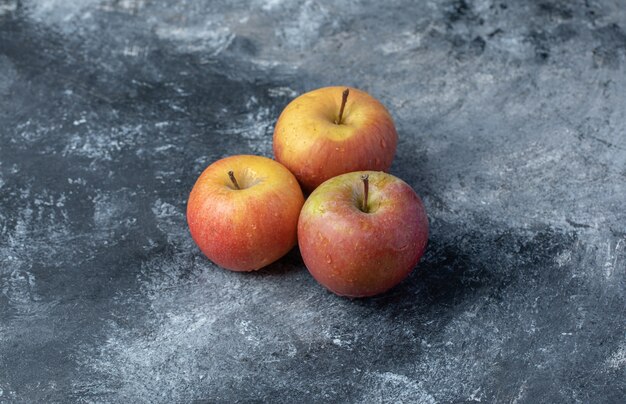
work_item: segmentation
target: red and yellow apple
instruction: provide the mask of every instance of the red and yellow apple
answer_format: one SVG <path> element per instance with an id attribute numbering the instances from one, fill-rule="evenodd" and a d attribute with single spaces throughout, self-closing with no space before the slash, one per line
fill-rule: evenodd
<path id="1" fill-rule="evenodd" d="M 187 207 L 187 219 L 192 238 L 206 256 L 221 267 L 235 271 L 250 271 L 257 270 L 275 261 L 284 255 L 297 243 L 297 224 L 300 211 L 304 201 L 303 193 L 296 179 L 291 172 L 278 162 L 265 157 L 246 155 L 237 155 L 220 160 L 207 167 L 197 180 L 190 194 Z"/>
<path id="2" fill-rule="evenodd" d="M 364 170 L 384 171 L 389 169 L 395 154 L 398 137 L 392 118 L 384 106 L 378 101 L 367 93 L 354 88 L 338 87 L 326 87 L 303 94 L 292 101 L 282 112 L 275 126 L 273 141 L 274 157 L 294 174 L 306 192 L 310 192 L 323 182 L 332 177 L 349 172 Z"/>
<path id="3" fill-rule="evenodd" d="M 396 177 L 382 172 L 367 171 L 344 174 L 328 180 L 313 191 L 303 206 L 298 223 L 298 243 L 305 265 L 317 281 L 336 294 L 349 297 L 364 297 L 379 294 L 395 286 L 408 276 L 423 255 L 428 240 L 428 220 L 422 201 L 408 184 Z"/>

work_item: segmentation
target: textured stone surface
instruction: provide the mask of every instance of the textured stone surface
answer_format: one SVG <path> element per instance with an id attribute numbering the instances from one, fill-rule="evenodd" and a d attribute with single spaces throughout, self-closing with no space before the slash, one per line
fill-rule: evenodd
<path id="1" fill-rule="evenodd" d="M 0 0 L 0 401 L 33 402 L 343 401 L 348 402 L 624 402 L 626 383 L 626 3 L 617 0 L 535 1 L 296 1 Z M 392 172 L 409 182 L 423 198 L 431 221 L 431 238 L 425 258 L 408 280 L 382 297 L 353 301 L 336 297 L 318 286 L 304 267 L 297 251 L 257 274 L 238 274 L 218 269 L 201 255 L 189 236 L 184 217 L 186 198 L 198 174 L 212 161 L 237 152 L 271 156 L 272 123 L 294 95 L 320 86 L 343 83 L 367 90 L 387 105 L 396 121 L 401 141 Z"/>

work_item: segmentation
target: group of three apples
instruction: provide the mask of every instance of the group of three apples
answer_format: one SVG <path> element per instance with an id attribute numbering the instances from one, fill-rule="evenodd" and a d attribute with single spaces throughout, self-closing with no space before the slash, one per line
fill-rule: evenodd
<path id="1" fill-rule="evenodd" d="M 421 200 L 407 183 L 383 171 L 390 168 L 395 152 L 398 138 L 392 118 L 383 105 L 365 92 L 353 88 L 327 87 L 304 94 L 295 99 L 284 109 L 275 126 L 273 145 L 275 160 L 260 156 L 240 155 L 224 158 L 212 164 L 200 175 L 191 192 L 187 208 L 187 220 L 193 239 L 206 256 L 221 267 L 235 271 L 251 271 L 259 269 L 279 259 L 298 243 L 305 265 L 316 280 L 336 294 L 352 297 L 371 296 L 385 291 L 399 283 L 411 272 L 423 254 L 428 239 L 428 220 Z M 310 194 L 305 201 L 302 190 Z"/>

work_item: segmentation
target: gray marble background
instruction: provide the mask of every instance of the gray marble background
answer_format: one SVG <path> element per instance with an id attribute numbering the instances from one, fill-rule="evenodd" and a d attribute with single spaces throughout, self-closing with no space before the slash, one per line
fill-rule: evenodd
<path id="1" fill-rule="evenodd" d="M 446 0 L 430 1 L 144 0 L 0 0 L 0 402 L 389 402 L 621 403 L 626 394 L 626 1 L 536 1 Z M 409 182 L 422 197 L 429 213 L 431 235 L 426 255 L 411 277 L 392 291 L 373 299 L 351 300 L 336 297 L 318 285 L 306 271 L 297 251 L 256 274 L 236 274 L 219 269 L 201 255 L 189 236 L 185 219 L 186 198 L 197 176 L 211 161 L 236 153 L 272 155 L 271 134 L 280 110 L 298 93 L 334 83 L 360 87 L 381 100 L 395 117 L 401 142 L 391 172 Z"/>

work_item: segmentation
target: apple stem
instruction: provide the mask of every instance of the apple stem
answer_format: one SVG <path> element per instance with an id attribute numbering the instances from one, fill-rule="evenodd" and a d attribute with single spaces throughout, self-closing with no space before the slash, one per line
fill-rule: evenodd
<path id="1" fill-rule="evenodd" d="M 335 123 L 339 125 L 342 123 L 342 119 L 344 110 L 347 100 L 349 93 L 349 89 L 347 88 L 343 91 L 342 96 L 342 101 L 337 121 Z"/>
<path id="2" fill-rule="evenodd" d="M 237 190 L 239 190 L 241 189 L 236 179 L 233 171 L 229 171 L 228 174 L 231 181 Z"/>
<path id="3" fill-rule="evenodd" d="M 362 210 L 363 212 L 368 213 L 368 203 L 369 183 L 369 176 L 370 175 L 366 174 L 361 176 L 362 182 L 363 180 L 364 190 L 363 203 Z"/>

